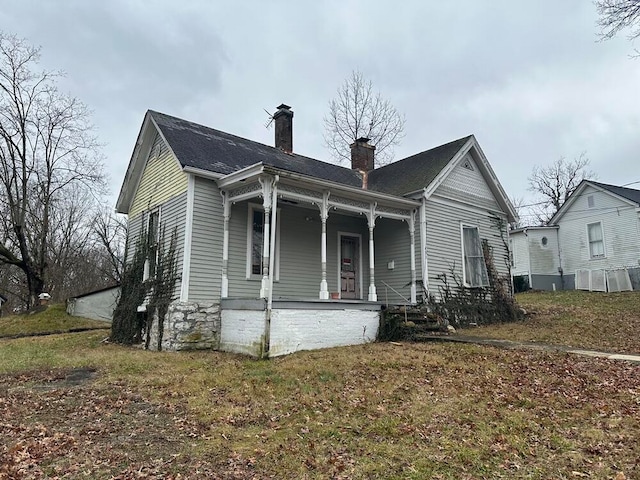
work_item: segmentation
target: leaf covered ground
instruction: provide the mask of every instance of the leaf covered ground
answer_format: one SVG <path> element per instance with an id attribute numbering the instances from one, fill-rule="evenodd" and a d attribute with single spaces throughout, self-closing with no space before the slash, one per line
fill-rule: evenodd
<path id="1" fill-rule="evenodd" d="M 229 478 L 323 479 L 327 478 L 494 479 L 632 479 L 640 476 L 640 365 L 556 353 L 505 350 L 471 345 L 428 343 L 378 344 L 301 353 L 264 362 L 215 352 L 183 353 L 149 352 L 102 343 L 99 332 L 0 341 L 0 478 Z"/>
<path id="2" fill-rule="evenodd" d="M 517 303 L 527 311 L 526 319 L 522 321 L 463 330 L 465 334 L 527 342 L 538 342 L 619 353 L 640 354 L 640 292 L 603 293 L 572 290 L 553 292 L 529 292 L 516 295 Z"/>

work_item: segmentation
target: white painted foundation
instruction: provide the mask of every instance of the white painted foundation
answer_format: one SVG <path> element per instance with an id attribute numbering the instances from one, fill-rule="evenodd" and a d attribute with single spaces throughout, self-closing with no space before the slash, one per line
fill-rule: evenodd
<path id="1" fill-rule="evenodd" d="M 376 340 L 378 332 L 380 315 L 380 310 L 346 309 L 301 309 L 284 308 L 272 310 L 269 357 L 281 356 L 303 350 L 309 350 L 368 343 Z M 266 310 L 237 310 L 223 309 L 221 317 L 221 335 L 220 350 L 254 356 L 260 356 L 265 324 Z"/>

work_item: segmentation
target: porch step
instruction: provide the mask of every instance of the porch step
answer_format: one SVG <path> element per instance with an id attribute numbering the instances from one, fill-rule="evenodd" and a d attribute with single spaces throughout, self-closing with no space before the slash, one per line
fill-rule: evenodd
<path id="1" fill-rule="evenodd" d="M 399 328 L 408 333 L 412 331 L 415 335 L 420 332 L 440 330 L 446 328 L 446 324 L 437 316 L 419 309 L 411 308 L 405 310 L 402 306 L 397 308 L 388 308 L 385 313 L 389 318 L 393 317 L 394 321 L 397 322 Z"/>

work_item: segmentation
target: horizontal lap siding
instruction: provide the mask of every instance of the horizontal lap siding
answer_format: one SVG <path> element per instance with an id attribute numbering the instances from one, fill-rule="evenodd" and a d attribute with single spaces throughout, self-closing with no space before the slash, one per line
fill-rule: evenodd
<path id="1" fill-rule="evenodd" d="M 410 236 L 407 222 L 388 219 L 378 219 L 374 230 L 375 248 L 375 277 L 377 288 L 378 300 L 390 304 L 405 304 L 403 297 L 410 299 L 411 265 L 410 244 Z M 419 228 L 415 233 L 416 253 L 420 250 Z M 420 280 L 420 262 L 418 257 L 416 261 L 416 278 Z M 401 294 L 402 297 L 386 286 L 382 282 L 386 283 Z M 390 270 L 388 266 L 390 261 L 394 261 L 394 268 Z"/>
<path id="2" fill-rule="evenodd" d="M 135 216 L 141 212 L 151 209 L 163 204 L 169 199 L 187 191 L 187 176 L 181 169 L 176 159 L 159 135 L 157 134 L 151 149 L 139 184 L 129 212 L 130 216 Z"/>
<path id="3" fill-rule="evenodd" d="M 634 207 L 606 193 L 601 192 L 591 187 L 587 187 L 558 221 L 562 264 L 565 274 L 573 274 L 576 269 L 596 269 L 629 266 L 637 266 L 640 261 L 640 241 L 638 213 Z M 590 259 L 587 231 L 587 224 L 602 221 L 606 258 Z M 593 195 L 594 207 L 588 208 L 588 195 Z"/>
<path id="4" fill-rule="evenodd" d="M 462 162 L 458 164 L 437 189 L 437 194 L 450 198 L 478 207 L 494 210 L 499 210 L 499 206 L 492 192 L 480 172 L 476 162 L 470 155 L 466 155 Z M 469 169 L 464 166 L 468 161 Z"/>
<path id="5" fill-rule="evenodd" d="M 318 209 L 307 209 L 288 206 L 283 206 L 279 209 L 280 237 L 280 271 L 279 282 L 274 284 L 274 298 L 284 297 L 311 298 L 318 298 L 321 278 L 321 223 Z"/>
<path id="6" fill-rule="evenodd" d="M 487 239 L 494 252 L 495 266 L 500 275 L 508 276 L 508 268 L 505 262 L 507 250 L 500 237 L 500 232 L 493 224 L 488 212 L 483 213 L 466 210 L 461 207 L 440 203 L 435 199 L 427 201 L 426 213 L 427 221 L 427 244 L 430 294 L 438 294 L 438 288 L 444 284 L 435 277 L 439 274 L 446 273 L 449 285 L 456 286 L 450 274 L 451 265 L 455 265 L 455 274 L 462 280 L 462 255 L 461 224 L 478 227 L 481 239 Z"/>
<path id="7" fill-rule="evenodd" d="M 274 298 L 303 298 L 314 299 L 319 297 L 321 277 L 321 223 L 318 209 L 294 207 L 282 204 L 278 208 L 277 220 L 279 224 L 279 280 L 274 281 Z M 252 275 L 251 279 L 246 279 L 247 255 L 248 211 L 250 203 L 261 209 L 262 201 L 249 201 L 232 205 L 230 224 L 229 267 L 229 296 L 256 298 L 260 295 L 261 275 Z M 339 292 L 338 269 L 338 232 L 360 234 L 362 242 L 362 254 L 363 284 L 361 290 L 365 299 L 368 291 L 368 231 L 364 217 L 345 216 L 332 211 L 327 221 L 327 283 L 330 292 Z"/>
<path id="8" fill-rule="evenodd" d="M 164 243 L 165 253 L 168 249 L 174 231 L 176 235 L 176 249 L 177 275 L 181 277 L 184 254 L 184 240 L 186 212 L 186 192 L 169 200 L 160 206 L 160 232 L 164 231 Z M 180 281 L 177 281 L 174 291 L 174 299 L 179 298 L 180 290 Z"/>
<path id="9" fill-rule="evenodd" d="M 512 249 L 512 253 L 514 261 L 514 265 L 512 271 L 513 275 L 529 275 L 529 259 L 527 238 L 523 232 L 511 233 L 510 237 Z"/>
<path id="10" fill-rule="evenodd" d="M 220 300 L 220 291 L 222 264 L 223 227 L 223 217 L 222 198 L 216 185 L 213 181 L 196 177 L 194 184 L 194 198 L 192 232 L 188 300 L 196 302 L 214 302 Z"/>

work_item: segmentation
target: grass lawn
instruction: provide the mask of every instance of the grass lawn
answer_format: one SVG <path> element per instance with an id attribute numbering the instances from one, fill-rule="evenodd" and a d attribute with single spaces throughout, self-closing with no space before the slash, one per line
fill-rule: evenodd
<path id="1" fill-rule="evenodd" d="M 470 345 L 431 343 L 384 343 L 300 353 L 264 362 L 217 352 L 151 352 L 104 343 L 105 331 L 0 340 L 0 478 L 101 478 L 348 479 L 382 478 L 425 479 L 640 479 L 640 366 L 621 362 L 534 351 L 514 351 Z"/>
<path id="2" fill-rule="evenodd" d="M 463 334 L 530 342 L 539 342 L 621 353 L 640 353 L 640 292 L 607 293 L 575 291 L 531 292 L 516 295 L 517 302 L 529 313 L 524 321 L 462 330 Z"/>
<path id="3" fill-rule="evenodd" d="M 109 328 L 111 323 L 78 317 L 74 317 L 67 314 L 63 303 L 50 306 L 43 311 L 31 314 L 12 315 L 0 317 L 0 337 L 35 334 L 39 334 L 51 332 L 68 332 L 74 329 L 93 328 Z"/>

